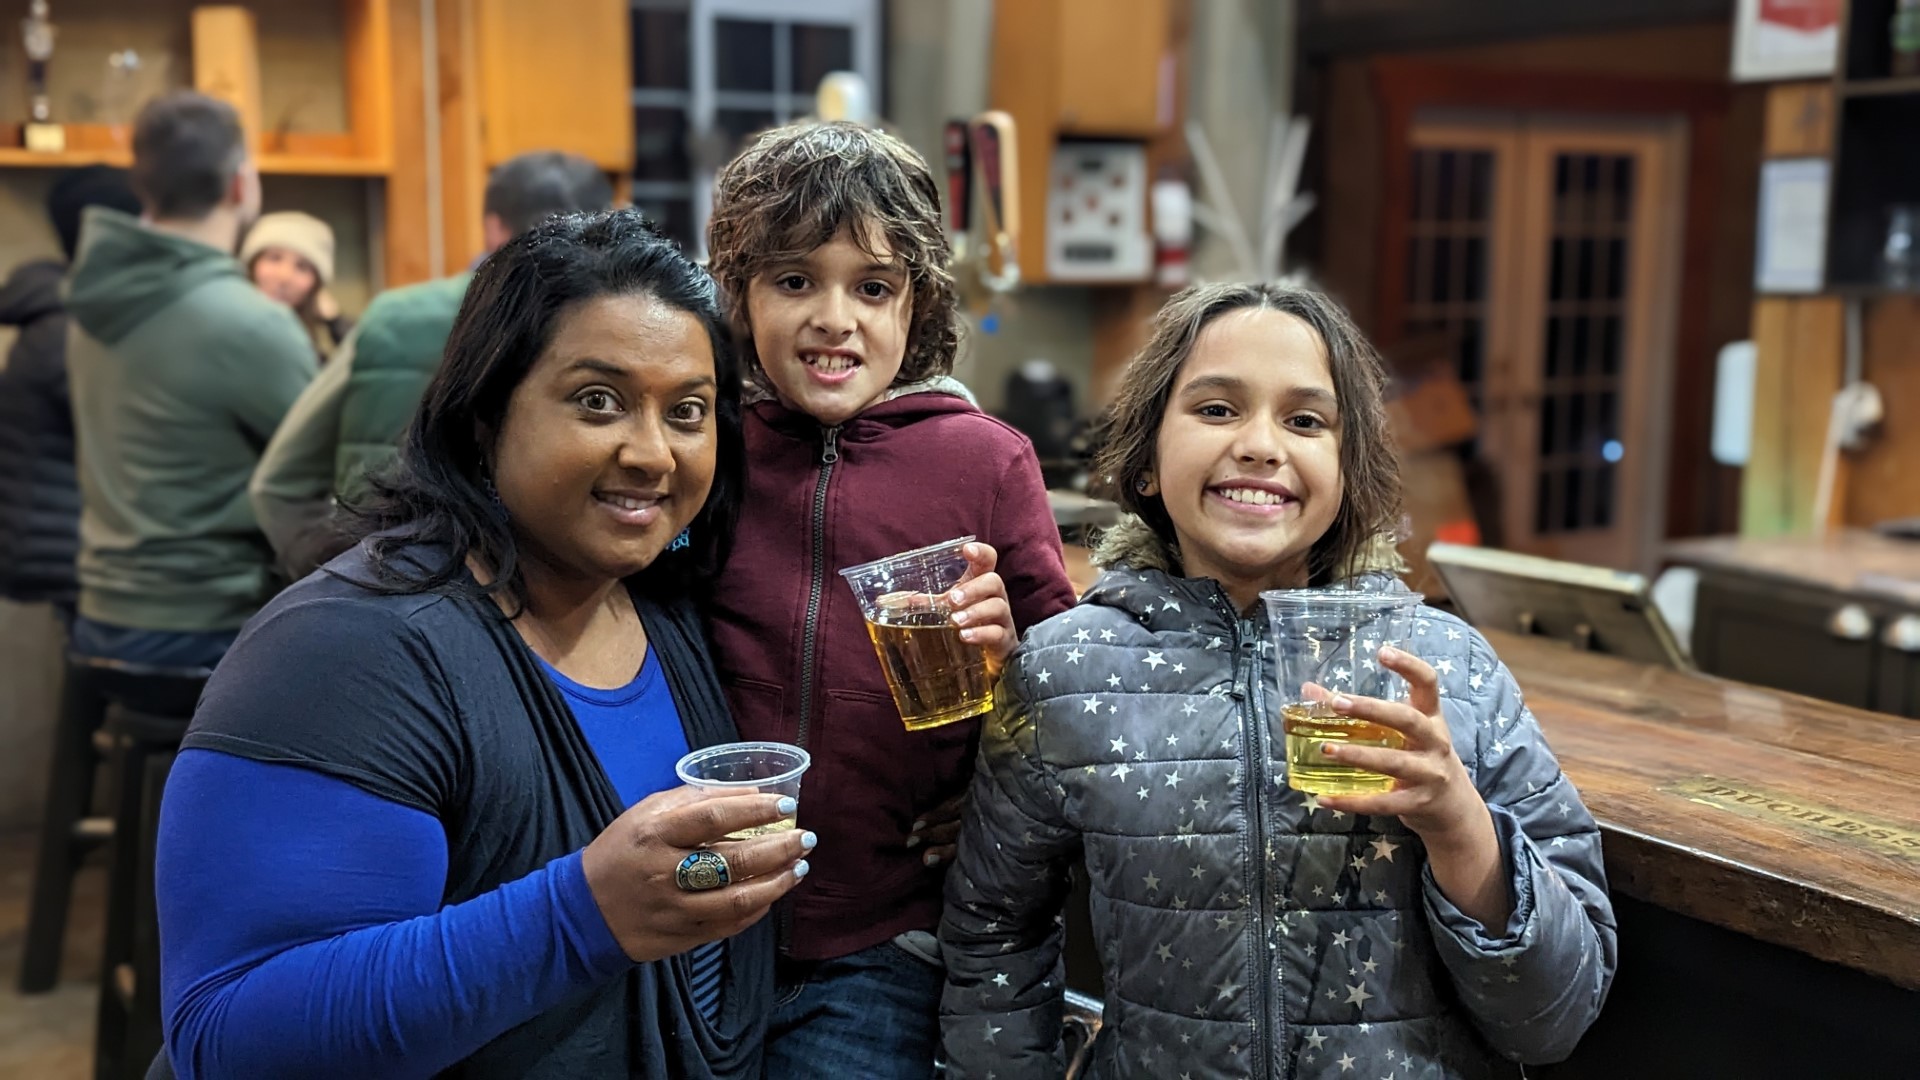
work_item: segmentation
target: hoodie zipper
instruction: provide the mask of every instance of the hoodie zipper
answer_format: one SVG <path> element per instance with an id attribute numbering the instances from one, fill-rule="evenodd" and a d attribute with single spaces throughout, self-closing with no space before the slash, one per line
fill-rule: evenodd
<path id="1" fill-rule="evenodd" d="M 813 499 L 811 525 L 811 567 L 810 588 L 803 632 L 800 708 L 796 744 L 806 749 L 814 698 L 816 657 L 818 646 L 819 618 L 825 585 L 825 557 L 824 546 L 828 489 L 831 477 L 838 459 L 837 443 L 840 426 L 824 427 L 819 469 Z"/>
<path id="2" fill-rule="evenodd" d="M 1259 657 L 1261 637 L 1250 622 L 1241 619 L 1217 593 L 1213 604 L 1232 629 L 1235 654 L 1244 653 L 1244 667 L 1236 660 L 1237 675 L 1233 695 L 1239 702 L 1244 734 L 1243 758 L 1247 780 L 1247 808 L 1254 863 L 1254 916 L 1250 944 L 1253 971 L 1249 991 L 1255 997 L 1251 1013 L 1255 1020 L 1253 1052 L 1258 1056 L 1257 1076 L 1271 1076 L 1272 1044 L 1277 1033 L 1284 1044 L 1284 1011 L 1276 1006 L 1278 994 L 1268 992 L 1270 972 L 1276 987 L 1284 984 L 1278 973 L 1279 955 L 1271 940 L 1268 888 L 1270 868 L 1266 850 L 1266 778 L 1263 765 L 1269 758 L 1269 726 L 1265 719 L 1264 677 Z"/>

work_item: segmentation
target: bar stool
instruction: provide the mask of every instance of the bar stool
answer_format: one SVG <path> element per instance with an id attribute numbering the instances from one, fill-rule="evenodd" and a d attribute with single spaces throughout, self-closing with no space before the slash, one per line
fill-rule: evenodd
<path id="1" fill-rule="evenodd" d="M 154 858 L 160 807 L 166 777 L 210 671 L 204 668 L 172 668 L 88 659 L 96 684 L 108 703 L 103 729 L 112 741 L 111 785 L 113 830 L 95 1045 L 95 1080 L 118 1080 L 144 1077 L 163 1041 L 160 1021 L 159 938 L 154 887 Z"/>
<path id="2" fill-rule="evenodd" d="M 111 837 L 112 818 L 90 816 L 98 767 L 110 754 L 110 743 L 102 728 L 106 704 L 96 684 L 93 666 L 71 655 L 66 659 L 43 814 L 28 925 L 17 986 L 23 995 L 51 991 L 58 979 L 74 881 L 87 853 Z"/>

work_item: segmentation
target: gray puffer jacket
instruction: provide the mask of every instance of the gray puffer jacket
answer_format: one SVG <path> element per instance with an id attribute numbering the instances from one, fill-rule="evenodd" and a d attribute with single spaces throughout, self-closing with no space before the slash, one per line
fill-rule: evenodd
<path id="1" fill-rule="evenodd" d="M 1437 891 L 1420 842 L 1397 818 L 1351 818 L 1287 787 L 1266 621 L 1238 618 L 1215 582 L 1174 576 L 1149 532 L 1129 530 L 1134 550 L 1071 611 L 1032 628 L 1008 667 L 983 742 L 940 937 L 949 973 L 941 1014 L 951 1077 L 1024 1080 L 1062 1075 L 1062 909 L 1070 864 L 1084 859 L 1105 986 L 1105 1016 L 1089 1075 L 1159 1080 L 1262 1077 L 1471 1078 L 1519 1076 L 1518 1063 L 1563 1059 L 1600 1011 L 1616 965 L 1616 935 L 1594 822 L 1548 748 L 1512 677 L 1479 634 L 1444 612 L 1421 608 L 1409 649 L 1440 669 L 1443 707 L 1458 752 L 1491 811 L 1510 873 L 1513 914 L 1505 927 L 1481 927 Z"/>

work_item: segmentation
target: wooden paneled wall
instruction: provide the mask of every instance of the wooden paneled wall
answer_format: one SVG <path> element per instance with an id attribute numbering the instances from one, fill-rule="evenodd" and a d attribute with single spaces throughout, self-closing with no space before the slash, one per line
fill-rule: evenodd
<path id="1" fill-rule="evenodd" d="M 1757 357 L 1752 454 L 1742 480 L 1741 534 L 1764 536 L 1809 532 L 1815 528 L 1815 503 L 1832 399 L 1844 379 L 1845 301 L 1835 296 L 1790 297 L 1774 296 L 1755 300 L 1752 331 Z M 1861 452 L 1841 454 L 1838 466 L 1838 497 L 1830 522 L 1865 527 L 1890 519 L 1920 515 L 1920 375 L 1920 297 L 1873 297 L 1862 301 L 1862 374 L 1881 394 L 1887 416 L 1881 429 Z M 1769 158 L 1825 156 L 1831 152 L 1833 91 L 1826 82 L 1776 85 L 1768 90 L 1765 154 Z"/>
<path id="2" fill-rule="evenodd" d="M 1863 320 L 1864 377 L 1880 391 L 1887 415 L 1880 432 L 1861 453 L 1849 456 L 1844 518 L 1850 525 L 1867 526 L 1892 519 L 1920 516 L 1920 296 L 1882 297 L 1869 302 Z"/>
<path id="3" fill-rule="evenodd" d="M 1843 302 L 1835 297 L 1762 297 L 1755 301 L 1752 334 L 1757 349 L 1751 453 L 1743 476 L 1740 532 L 1744 535 L 1765 536 L 1808 531 L 1812 526 L 1815 499 L 1831 401 L 1842 381 Z"/>

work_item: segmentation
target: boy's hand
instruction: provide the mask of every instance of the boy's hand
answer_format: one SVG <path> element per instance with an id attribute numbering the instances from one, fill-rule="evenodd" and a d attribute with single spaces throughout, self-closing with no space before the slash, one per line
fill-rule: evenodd
<path id="1" fill-rule="evenodd" d="M 990 670 L 997 674 L 1018 643 L 1004 582 L 996 572 L 997 554 L 994 548 L 984 543 L 974 542 L 966 545 L 962 552 L 969 565 L 967 573 L 946 596 L 952 608 L 952 621 L 961 628 L 961 640 L 983 647 L 986 653 Z"/>
<path id="2" fill-rule="evenodd" d="M 967 792 L 963 790 L 920 816 L 909 835 L 905 846 L 911 849 L 927 846 L 922 861 L 928 867 L 938 867 L 951 863 L 956 855 L 962 815 L 967 802 Z"/>

